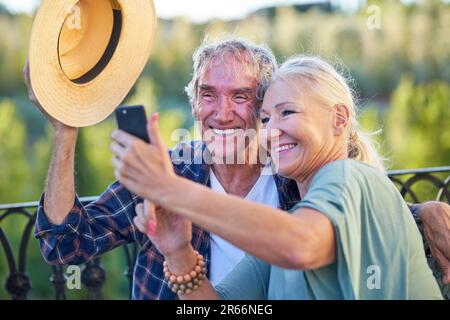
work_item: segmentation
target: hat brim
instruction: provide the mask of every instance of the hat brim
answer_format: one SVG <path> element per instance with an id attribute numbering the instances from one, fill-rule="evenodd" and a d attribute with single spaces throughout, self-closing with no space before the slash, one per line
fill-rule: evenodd
<path id="1" fill-rule="evenodd" d="M 61 66 L 58 54 L 58 44 L 60 33 L 68 13 L 68 9 L 77 4 L 78 0 L 44 0 L 34 21 L 30 46 L 30 78 L 34 92 L 41 105 L 48 114 L 66 125 L 74 127 L 83 127 L 93 125 L 100 122 L 110 115 L 126 96 L 138 78 L 147 63 L 155 37 L 157 21 L 153 2 L 149 0 L 117 0 L 121 7 L 122 17 L 122 27 L 120 37 L 113 55 L 104 69 L 93 79 L 85 83 L 76 83 L 68 79 Z"/>

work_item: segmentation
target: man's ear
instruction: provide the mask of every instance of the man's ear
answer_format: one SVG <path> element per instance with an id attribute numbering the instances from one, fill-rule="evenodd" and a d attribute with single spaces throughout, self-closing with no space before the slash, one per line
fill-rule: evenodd
<path id="1" fill-rule="evenodd" d="M 336 136 L 338 136 L 344 133 L 347 126 L 350 120 L 350 114 L 349 110 L 347 106 L 343 104 L 338 104 L 334 106 L 335 111 L 334 126 L 334 132 Z"/>

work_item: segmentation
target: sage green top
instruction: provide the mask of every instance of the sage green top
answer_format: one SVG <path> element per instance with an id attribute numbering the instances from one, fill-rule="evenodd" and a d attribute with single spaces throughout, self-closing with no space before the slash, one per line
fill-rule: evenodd
<path id="1" fill-rule="evenodd" d="M 294 207 L 291 212 L 304 207 L 316 210 L 324 214 L 333 223 L 336 240 L 336 262 L 314 270 L 305 271 L 289 270 L 270 265 L 254 257 L 246 256 L 216 289 L 220 296 L 225 299 L 411 299 L 443 299 L 437 284 L 426 261 L 423 245 L 419 231 L 406 204 L 396 188 L 382 172 L 370 166 L 355 160 L 347 159 L 332 162 L 321 168 L 314 177 L 303 200 Z"/>

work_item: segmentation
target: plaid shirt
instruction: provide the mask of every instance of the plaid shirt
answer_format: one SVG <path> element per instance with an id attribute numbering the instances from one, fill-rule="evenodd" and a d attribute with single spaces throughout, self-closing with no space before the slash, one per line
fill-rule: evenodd
<path id="1" fill-rule="evenodd" d="M 133 219 L 136 215 L 135 206 L 144 200 L 129 192 L 119 182 L 115 182 L 95 201 L 83 207 L 77 196 L 74 205 L 66 219 L 62 225 L 54 225 L 50 223 L 45 213 L 43 203 L 44 195 L 42 195 L 38 210 L 34 236 L 39 239 L 42 254 L 48 263 L 55 264 L 71 265 L 84 263 L 96 257 L 121 245 L 133 242 L 140 244 L 141 248 L 136 261 L 133 278 L 132 299 L 177 299 L 176 295 L 169 289 L 163 273 L 163 257 L 145 234 L 138 231 L 133 224 Z M 210 187 L 210 167 L 204 159 L 206 149 L 204 144 L 200 142 L 182 143 L 170 151 L 176 174 L 206 186 Z M 280 209 L 288 210 L 300 200 L 296 182 L 274 175 L 280 202 Z M 205 258 L 208 270 L 210 270 L 210 234 L 197 226 L 193 225 L 193 235 L 192 244 Z"/>

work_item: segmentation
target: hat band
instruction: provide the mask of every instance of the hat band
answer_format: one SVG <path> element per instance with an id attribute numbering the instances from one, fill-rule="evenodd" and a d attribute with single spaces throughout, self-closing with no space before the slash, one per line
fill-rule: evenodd
<path id="1" fill-rule="evenodd" d="M 105 51 L 100 59 L 96 65 L 84 75 L 76 79 L 70 80 L 74 83 L 79 84 L 84 84 L 89 82 L 96 78 L 106 67 L 110 61 L 114 54 L 117 48 L 119 41 L 121 33 L 123 20 L 122 13 L 120 9 L 113 9 L 113 28 L 111 36 L 109 42 Z"/>

